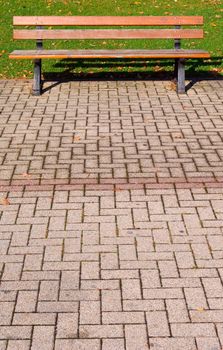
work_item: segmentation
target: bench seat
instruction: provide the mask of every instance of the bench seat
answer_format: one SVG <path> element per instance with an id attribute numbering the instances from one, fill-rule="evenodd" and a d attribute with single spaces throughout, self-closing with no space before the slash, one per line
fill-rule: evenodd
<path id="1" fill-rule="evenodd" d="M 109 58 L 127 58 L 142 59 L 177 58 L 210 58 L 210 55 L 207 51 L 201 50 L 171 49 L 159 50 L 109 50 L 103 49 L 105 50 L 48 50 L 42 49 L 40 50 L 16 50 L 11 53 L 9 57 L 12 59 L 45 59 L 56 58 L 60 59 L 73 58 Z"/>

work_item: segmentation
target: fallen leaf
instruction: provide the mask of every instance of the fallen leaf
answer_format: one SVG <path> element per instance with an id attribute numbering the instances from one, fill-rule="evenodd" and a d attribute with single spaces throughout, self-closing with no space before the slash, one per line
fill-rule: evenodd
<path id="1" fill-rule="evenodd" d="M 74 142 L 79 141 L 81 140 L 80 136 L 74 136 L 73 140 Z"/>
<path id="2" fill-rule="evenodd" d="M 176 82 L 173 81 L 167 86 L 167 90 L 177 91 L 176 90 Z"/>
<path id="3" fill-rule="evenodd" d="M 223 72 L 223 68 L 218 67 L 220 68 L 218 68 L 216 67 L 211 70 L 211 71 L 215 73 L 222 73 Z"/>
<path id="4" fill-rule="evenodd" d="M 10 203 L 8 199 L 9 198 L 5 198 L 1 199 L 1 204 L 4 205 L 9 205 Z"/>
<path id="5" fill-rule="evenodd" d="M 200 312 L 204 311 L 204 308 L 200 307 L 196 308 L 196 310 Z"/>
<path id="6" fill-rule="evenodd" d="M 157 65 L 158 66 L 155 66 L 153 70 L 156 72 L 163 71 L 164 69 L 164 68 Z"/>
<path id="7" fill-rule="evenodd" d="M 22 176 L 25 177 L 31 177 L 31 175 L 27 173 L 23 173 Z"/>
<path id="8" fill-rule="evenodd" d="M 172 137 L 176 139 L 182 138 L 183 137 L 181 133 L 172 133 Z"/>

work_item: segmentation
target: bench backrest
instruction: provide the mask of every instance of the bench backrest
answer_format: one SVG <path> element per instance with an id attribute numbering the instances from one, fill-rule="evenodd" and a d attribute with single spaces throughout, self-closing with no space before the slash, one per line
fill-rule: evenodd
<path id="1" fill-rule="evenodd" d="M 131 39 L 164 39 L 203 38 L 203 30 L 191 28 L 187 29 L 181 28 L 181 26 L 202 25 L 203 23 L 203 16 L 13 16 L 13 24 L 16 26 L 36 26 L 36 29 L 14 29 L 13 34 L 13 39 L 34 39 L 38 40 L 49 39 Z M 63 29 L 52 29 L 53 26 L 85 26 L 93 26 L 102 27 L 104 26 L 139 27 L 159 26 L 174 27 L 174 28 L 159 29 L 161 28 L 154 29 L 140 28 L 125 29 L 121 28 L 115 29 Z M 46 30 L 44 27 L 51 27 Z"/>

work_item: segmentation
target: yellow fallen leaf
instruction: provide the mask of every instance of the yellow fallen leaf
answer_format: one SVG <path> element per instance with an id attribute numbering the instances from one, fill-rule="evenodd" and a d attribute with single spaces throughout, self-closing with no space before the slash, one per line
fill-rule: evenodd
<path id="1" fill-rule="evenodd" d="M 223 68 L 218 67 L 220 68 L 216 67 L 211 70 L 211 71 L 215 73 L 222 73 L 223 72 Z"/>
<path id="2" fill-rule="evenodd" d="M 157 66 L 154 67 L 154 71 L 157 72 L 164 70 L 164 68 L 157 65 Z"/>
<path id="3" fill-rule="evenodd" d="M 204 308 L 200 307 L 196 308 L 196 310 L 200 312 L 204 311 Z"/>

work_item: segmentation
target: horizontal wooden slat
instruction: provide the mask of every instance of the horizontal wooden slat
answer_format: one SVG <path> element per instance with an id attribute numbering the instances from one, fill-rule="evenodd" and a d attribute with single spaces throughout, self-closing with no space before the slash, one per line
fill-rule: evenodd
<path id="1" fill-rule="evenodd" d="M 84 59 L 93 58 L 140 58 L 144 59 L 149 58 L 208 58 L 211 56 L 208 52 L 201 50 L 185 50 L 181 49 L 177 50 L 171 50 L 165 50 L 17 50 L 12 52 L 9 57 L 13 59 L 31 59 L 56 58 L 60 59 L 71 58 L 86 58 Z"/>
<path id="2" fill-rule="evenodd" d="M 203 16 L 13 16 L 13 24 L 18 26 L 23 25 L 63 25 L 67 25 L 68 26 L 73 25 L 84 26 L 88 25 L 95 26 L 114 26 L 127 25 L 131 26 L 162 25 L 203 25 Z"/>
<path id="3" fill-rule="evenodd" d="M 152 39 L 171 38 L 203 38 L 203 29 L 112 29 L 114 30 L 104 29 L 99 30 L 93 29 L 89 29 L 87 30 L 14 30 L 14 39 L 141 39 L 148 38 Z"/>

